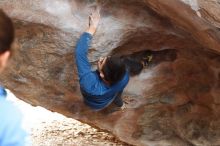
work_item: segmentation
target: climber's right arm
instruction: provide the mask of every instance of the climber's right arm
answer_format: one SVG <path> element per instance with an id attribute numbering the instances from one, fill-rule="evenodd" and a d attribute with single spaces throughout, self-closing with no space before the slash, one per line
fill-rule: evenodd
<path id="1" fill-rule="evenodd" d="M 89 72 L 91 72 L 91 66 L 88 59 L 87 55 L 90 43 L 92 39 L 92 35 L 90 33 L 84 32 L 81 36 L 77 43 L 75 51 L 75 55 L 76 63 L 78 71 L 78 75 L 81 80 L 81 77 L 88 73 Z"/>
<path id="2" fill-rule="evenodd" d="M 76 65 L 77 65 L 78 73 L 80 79 L 85 75 L 90 72 L 91 72 L 91 66 L 88 59 L 87 55 L 88 53 L 88 49 L 89 49 L 92 38 L 92 36 L 95 32 L 97 28 L 100 18 L 99 10 L 97 8 L 89 17 L 89 26 L 87 30 L 81 36 L 77 43 L 75 51 Z"/>

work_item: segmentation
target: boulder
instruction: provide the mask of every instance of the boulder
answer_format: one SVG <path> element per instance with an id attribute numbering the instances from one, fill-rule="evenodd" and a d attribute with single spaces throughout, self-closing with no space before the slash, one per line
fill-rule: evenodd
<path id="1" fill-rule="evenodd" d="M 144 146 L 152 145 L 165 146 L 175 145 L 182 146 L 194 145 L 198 146 L 205 145 L 220 145 L 220 105 L 220 50 L 219 17 L 218 13 L 213 13 L 219 11 L 219 0 L 127 0 L 91 1 L 71 0 L 55 0 L 51 1 L 43 0 L 0 0 L 0 6 L 14 21 L 16 32 L 15 48 L 7 70 L 0 77 L 1 82 L 21 99 L 35 106 L 42 106 L 48 109 L 89 124 L 95 127 L 111 132 L 121 140 L 131 145 Z M 126 105 L 125 110 L 111 112 L 111 107 L 99 112 L 94 112 L 83 104 L 80 92 L 76 67 L 74 57 L 74 49 L 78 39 L 88 25 L 88 17 L 95 6 L 101 7 L 101 20 L 97 31 L 93 39 L 88 57 L 95 70 L 97 61 L 100 56 L 114 55 L 127 56 L 134 56 L 148 50 L 153 51 L 153 59 L 151 64 L 138 75 L 131 78 L 123 94 L 123 98 Z"/>

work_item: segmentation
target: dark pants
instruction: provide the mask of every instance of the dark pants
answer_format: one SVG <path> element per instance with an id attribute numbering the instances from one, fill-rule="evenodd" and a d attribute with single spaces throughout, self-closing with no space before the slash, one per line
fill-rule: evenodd
<path id="1" fill-rule="evenodd" d="M 134 76 L 140 74 L 141 70 L 142 72 L 143 66 L 140 60 L 138 60 L 134 58 L 129 57 L 125 57 L 124 60 L 125 65 L 127 69 L 129 72 L 130 76 Z"/>
<path id="2" fill-rule="evenodd" d="M 122 92 L 119 92 L 116 96 L 114 100 L 113 101 L 113 102 L 116 106 L 121 107 L 123 106 L 123 101 L 121 96 L 122 94 Z"/>

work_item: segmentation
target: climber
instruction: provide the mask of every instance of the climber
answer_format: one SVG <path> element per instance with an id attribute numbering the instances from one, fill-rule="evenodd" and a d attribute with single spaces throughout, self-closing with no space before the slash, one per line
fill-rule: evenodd
<path id="1" fill-rule="evenodd" d="M 91 65 L 88 60 L 87 55 L 90 43 L 95 32 L 97 28 L 100 18 L 99 10 L 97 8 L 89 17 L 89 25 L 87 30 L 81 36 L 77 43 L 75 51 L 75 56 L 79 79 L 80 87 L 84 99 L 84 103 L 93 109 L 93 110 L 98 111 L 103 109 L 113 103 L 115 107 L 120 109 L 124 105 L 122 100 L 121 95 L 129 80 L 129 75 L 127 71 L 123 62 L 120 57 L 111 56 L 100 58 L 97 64 L 97 71 L 91 71 Z"/>
<path id="2" fill-rule="evenodd" d="M 120 57 L 122 58 L 127 70 L 128 70 L 129 74 L 131 77 L 134 76 L 139 75 L 143 69 L 149 68 L 152 64 L 153 55 L 152 51 L 148 50 L 144 50 L 146 51 L 143 51 L 131 54 L 132 55 L 125 55 Z"/>
<path id="3" fill-rule="evenodd" d="M 5 89 L 4 88 L 0 86 L 0 122 L 1 120 L 0 127 L 0 146 L 23 146 L 27 145 L 26 136 L 27 136 L 26 132 L 22 129 L 21 120 L 22 119 L 20 111 L 13 105 L 10 101 L 6 100 L 7 93 Z M 14 30 L 12 22 L 10 18 L 1 10 L 0 11 L 0 72 L 2 72 L 6 66 L 6 65 L 11 53 L 11 45 L 14 39 Z"/>

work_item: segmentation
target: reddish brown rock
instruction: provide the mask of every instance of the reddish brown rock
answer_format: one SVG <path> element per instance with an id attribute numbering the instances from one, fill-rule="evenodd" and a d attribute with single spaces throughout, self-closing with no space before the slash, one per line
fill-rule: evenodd
<path id="1" fill-rule="evenodd" d="M 25 0 L 12 0 L 10 1 L 0 1 L 0 5 L 13 19 L 15 23 L 17 40 L 17 47 L 11 60 L 11 64 L 1 77 L 1 82 L 21 99 L 34 105 L 39 105 L 51 110 L 55 111 L 102 129 L 110 131 L 123 141 L 137 146 L 146 145 L 176 145 L 180 146 L 197 145 L 220 145 L 219 139 L 220 135 L 219 105 L 220 101 L 220 58 L 219 53 L 220 44 L 218 24 L 209 22 L 211 20 L 206 18 L 201 9 L 205 0 L 199 0 L 198 9 L 193 9 L 183 2 L 176 0 L 153 0 L 137 1 L 133 0 L 119 1 L 115 0 L 107 1 L 88 1 L 72 0 L 66 1 L 56 0 L 52 2 L 36 0 L 29 1 Z M 79 88 L 77 73 L 73 56 L 75 44 L 80 35 L 85 29 L 88 23 L 88 15 L 95 4 L 101 7 L 101 22 L 93 40 L 89 55 L 90 62 L 95 66 L 97 59 L 108 54 L 127 55 L 132 55 L 145 50 L 153 50 L 154 57 L 150 66 L 142 71 L 139 76 L 132 77 L 126 89 L 123 97 L 127 107 L 124 111 L 109 113 L 110 108 L 100 112 L 94 112 L 88 109 L 83 103 Z M 195 12 L 201 12 L 201 17 Z"/>

